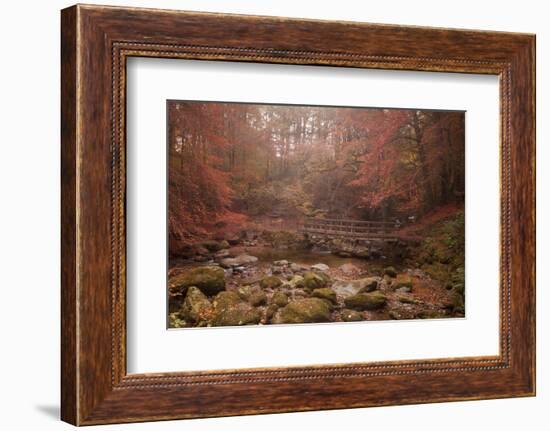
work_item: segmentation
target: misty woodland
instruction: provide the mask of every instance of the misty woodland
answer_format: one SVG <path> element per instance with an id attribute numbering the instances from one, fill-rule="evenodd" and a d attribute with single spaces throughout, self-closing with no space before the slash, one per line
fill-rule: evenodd
<path id="1" fill-rule="evenodd" d="M 403 109 L 357 108 L 168 101 L 168 233 L 169 255 L 168 286 L 168 326 L 172 328 L 441 318 L 464 317 L 464 253 L 465 131 L 464 112 Z"/>

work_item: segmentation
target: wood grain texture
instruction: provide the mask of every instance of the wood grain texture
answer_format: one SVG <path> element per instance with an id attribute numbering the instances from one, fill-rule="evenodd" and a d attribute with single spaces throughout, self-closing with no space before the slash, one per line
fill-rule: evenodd
<path id="1" fill-rule="evenodd" d="M 535 390 L 535 206 L 534 84 L 535 40 L 533 35 L 350 23 L 93 6 L 73 6 L 62 13 L 62 419 L 76 425 L 355 407 L 533 395 Z M 499 357 L 444 358 L 430 360 L 281 368 L 127 375 L 125 351 L 125 142 L 126 58 L 135 56 L 393 69 L 495 74 L 501 77 L 501 136 L 501 345 Z"/>
<path id="2" fill-rule="evenodd" d="M 71 8 L 62 15 L 61 34 L 61 193 L 61 253 L 62 257 L 61 276 L 62 289 L 61 294 L 61 311 L 62 315 L 61 338 L 61 417 L 66 421 L 73 423 L 77 422 L 78 399 L 77 390 L 77 314 L 76 283 L 76 154 L 76 65 L 77 61 L 76 38 L 77 31 L 76 8 Z"/>

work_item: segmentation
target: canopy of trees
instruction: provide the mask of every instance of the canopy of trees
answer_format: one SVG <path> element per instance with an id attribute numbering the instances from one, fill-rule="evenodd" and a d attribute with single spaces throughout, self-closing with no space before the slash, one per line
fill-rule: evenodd
<path id="1" fill-rule="evenodd" d="M 275 216 L 295 221 L 305 217 L 319 217 L 388 220 L 421 215 L 436 207 L 464 199 L 464 112 L 399 109 L 322 107 L 170 101 L 168 105 L 169 191 L 169 226 L 170 244 L 208 235 L 215 229 L 241 229 L 249 223 L 261 223 L 262 218 Z"/>

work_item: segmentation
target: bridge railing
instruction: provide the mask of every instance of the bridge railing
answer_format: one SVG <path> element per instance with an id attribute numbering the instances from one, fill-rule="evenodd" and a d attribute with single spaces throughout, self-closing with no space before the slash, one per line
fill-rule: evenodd
<path id="1" fill-rule="evenodd" d="M 374 221 L 351 220 L 339 219 L 308 219 L 303 222 L 302 230 L 304 233 L 321 235 L 331 237 L 341 237 L 362 238 L 366 239 L 373 238 L 384 238 L 393 237 L 395 231 L 400 227 L 396 222 Z"/>

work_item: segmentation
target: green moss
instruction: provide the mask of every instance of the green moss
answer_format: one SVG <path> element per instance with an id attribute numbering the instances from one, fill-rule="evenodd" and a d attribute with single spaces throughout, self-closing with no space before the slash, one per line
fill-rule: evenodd
<path id="1" fill-rule="evenodd" d="M 181 316 L 187 321 L 196 324 L 200 324 L 207 321 L 212 309 L 212 305 L 208 299 L 199 289 L 192 285 L 188 290 L 181 311 Z"/>
<path id="2" fill-rule="evenodd" d="M 324 287 L 326 288 L 322 288 L 314 289 L 312 292 L 312 296 L 318 298 L 326 300 L 333 304 L 336 304 L 337 302 L 336 292 L 330 288 Z"/>
<path id="3" fill-rule="evenodd" d="M 264 291 L 256 290 L 249 296 L 248 301 L 251 305 L 256 306 L 266 305 L 267 303 L 267 296 Z"/>
<path id="4" fill-rule="evenodd" d="M 275 317 L 274 323 L 313 323 L 326 322 L 330 321 L 330 308 L 326 300 L 315 298 L 306 298 L 291 302 L 286 306 L 278 311 Z"/>
<path id="5" fill-rule="evenodd" d="M 218 293 L 214 299 L 213 304 L 216 309 L 226 308 L 231 306 L 243 300 L 240 297 L 237 292 L 233 291 L 223 291 Z"/>
<path id="6" fill-rule="evenodd" d="M 171 328 L 182 328 L 187 326 L 185 321 L 181 318 L 181 316 L 179 312 L 169 313 L 169 319 L 168 326 Z"/>
<path id="7" fill-rule="evenodd" d="M 261 318 L 261 311 L 246 303 L 240 298 L 237 292 L 231 291 L 223 291 L 218 294 L 214 300 L 213 303 L 214 308 L 212 312 L 212 317 L 209 323 L 212 326 L 236 326 L 254 324 L 259 323 Z"/>
<path id="8" fill-rule="evenodd" d="M 429 227 L 426 233 L 426 237 L 413 253 L 416 257 L 416 263 L 431 277 L 440 281 L 449 286 L 458 282 L 452 280 L 456 272 L 462 270 L 462 284 L 464 281 L 463 279 L 465 247 L 464 241 L 465 237 L 464 212 L 460 211 L 454 215 Z"/>
<path id="9" fill-rule="evenodd" d="M 355 310 L 345 309 L 340 313 L 341 319 L 345 322 L 352 322 L 365 320 L 363 318 L 363 314 Z"/>
<path id="10" fill-rule="evenodd" d="M 276 304 L 270 304 L 269 306 L 265 308 L 264 317 L 265 315 L 265 320 L 266 322 L 270 322 L 276 313 L 279 308 Z"/>
<path id="11" fill-rule="evenodd" d="M 215 266 L 205 266 L 191 269 L 175 276 L 169 279 L 169 287 L 171 291 L 178 292 L 185 294 L 190 286 L 194 286 L 196 287 L 207 296 L 212 296 L 225 289 L 225 274 L 222 268 Z"/>
<path id="12" fill-rule="evenodd" d="M 254 324 L 258 324 L 261 319 L 261 311 L 243 302 L 240 302 L 226 308 L 215 309 L 214 316 L 211 322 L 211 326 L 237 326 Z"/>
<path id="13" fill-rule="evenodd" d="M 320 272 L 315 272 L 309 271 L 305 273 L 304 272 L 303 277 L 304 287 L 311 291 L 315 289 L 322 288 L 327 286 L 330 280 L 329 276 L 327 274 Z"/>
<path id="14" fill-rule="evenodd" d="M 344 302 L 346 307 L 357 310 L 361 311 L 366 310 L 374 310 L 379 309 L 384 307 L 387 301 L 386 296 L 381 292 L 376 291 L 371 293 L 361 293 L 345 298 Z"/>
<path id="15" fill-rule="evenodd" d="M 358 280 L 359 289 L 358 293 L 372 292 L 373 291 L 377 289 L 379 284 L 379 279 L 376 277 L 369 277 Z"/>
<path id="16" fill-rule="evenodd" d="M 270 288 L 268 289 L 273 289 L 281 286 L 282 282 L 280 278 L 275 276 L 268 276 L 263 278 L 260 282 L 260 286 L 265 289 Z"/>
<path id="17" fill-rule="evenodd" d="M 273 305 L 274 304 L 278 307 L 283 307 L 287 305 L 289 301 L 288 297 L 285 293 L 278 291 L 273 294 L 271 301 Z"/>

